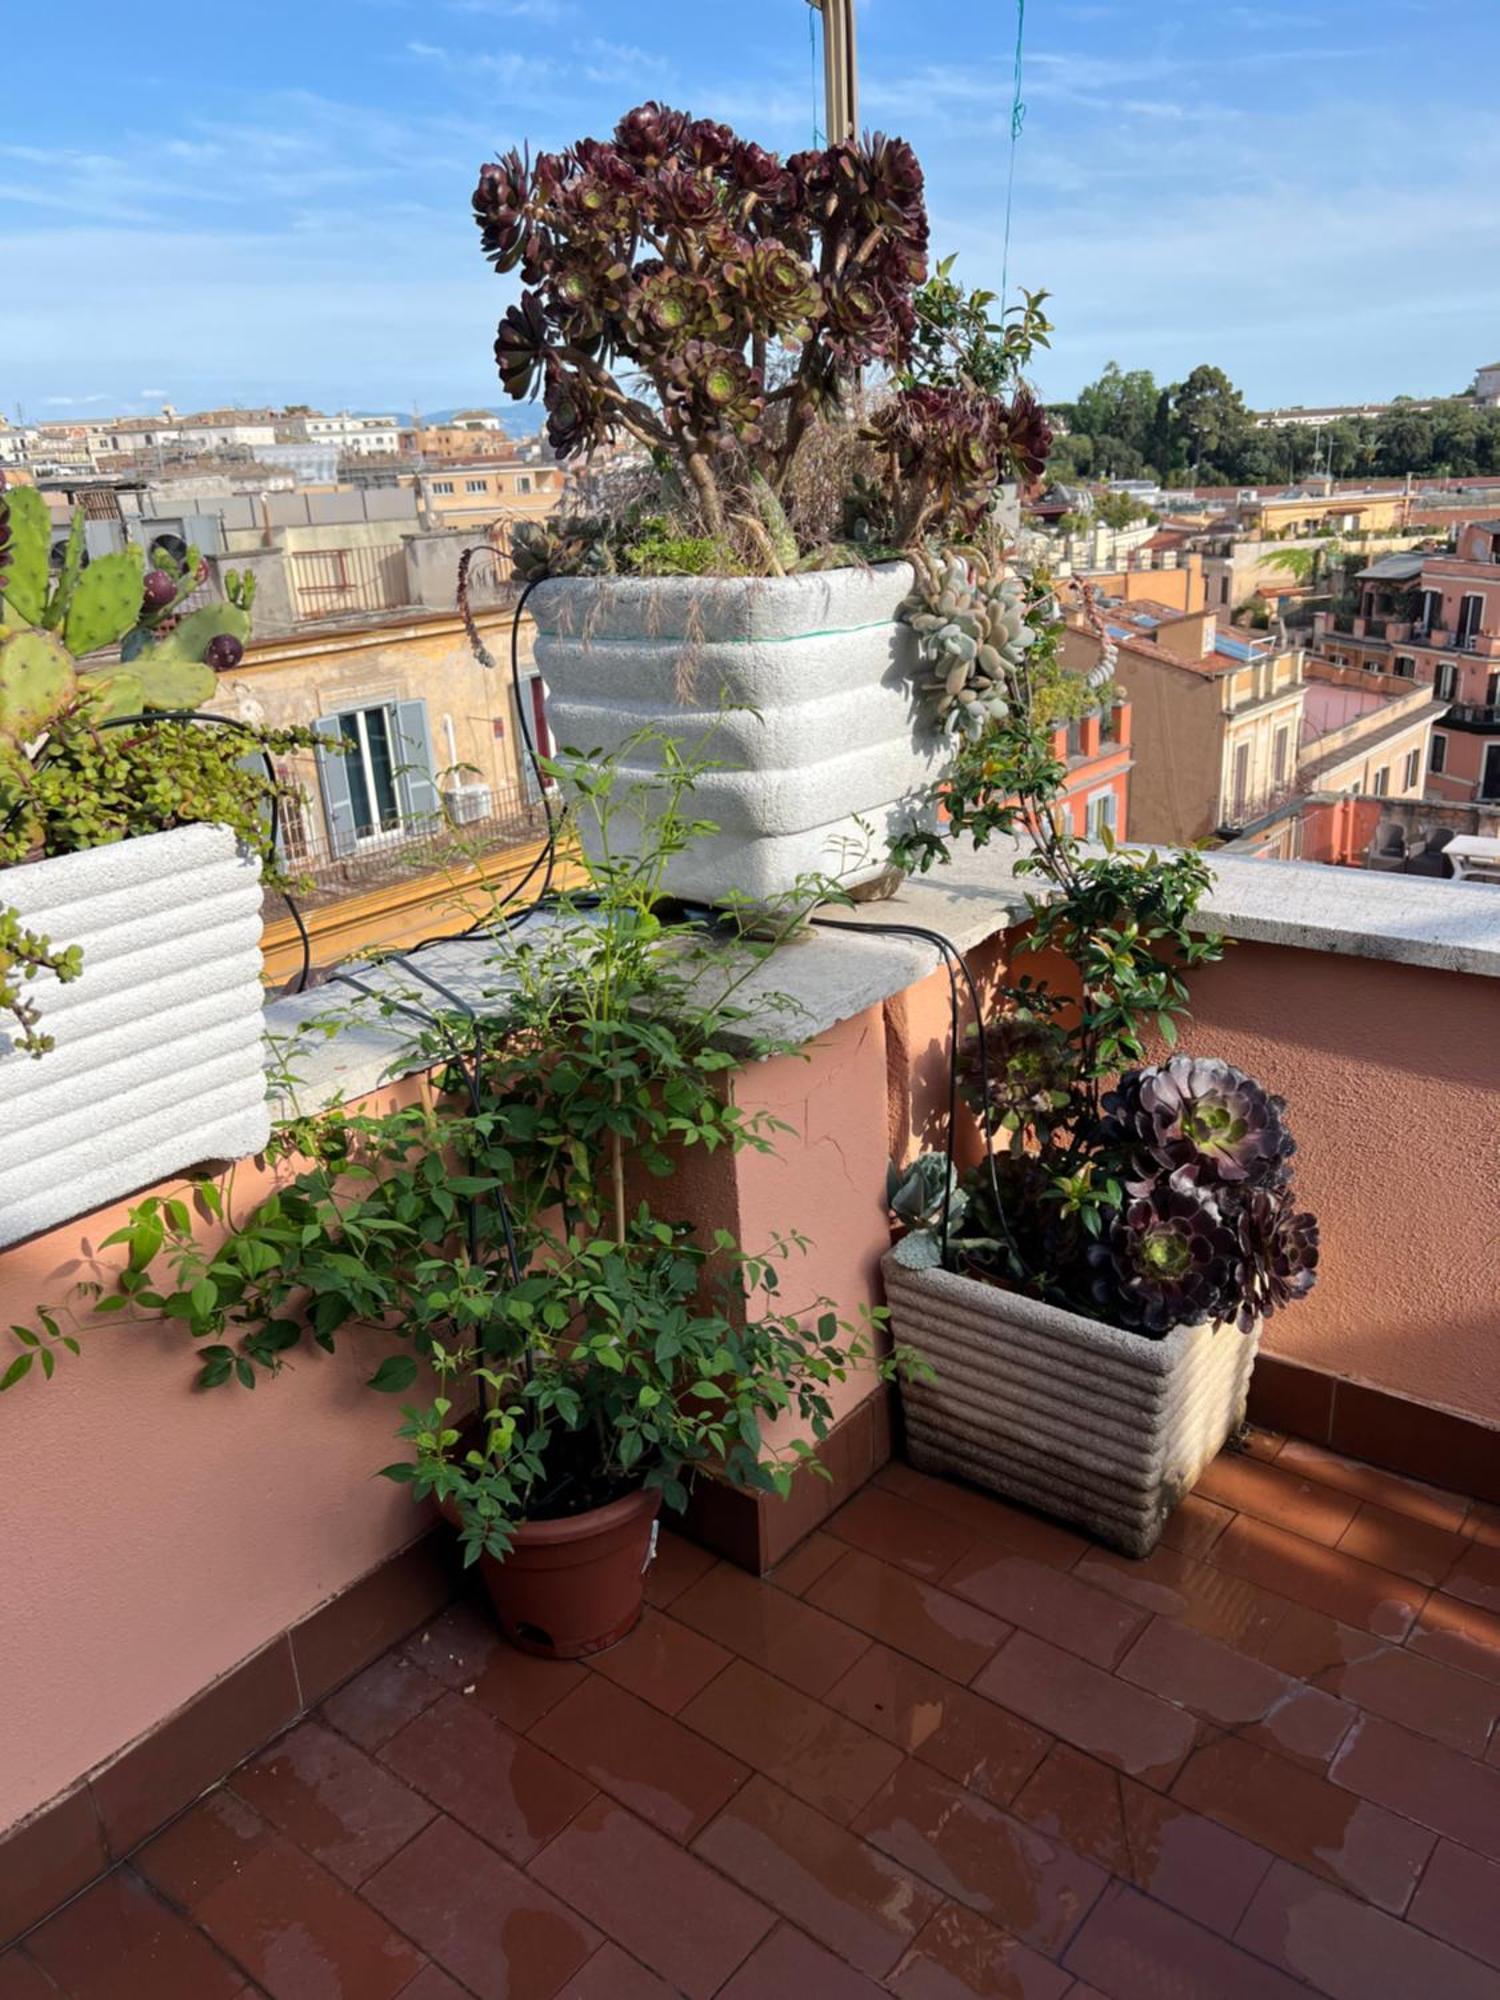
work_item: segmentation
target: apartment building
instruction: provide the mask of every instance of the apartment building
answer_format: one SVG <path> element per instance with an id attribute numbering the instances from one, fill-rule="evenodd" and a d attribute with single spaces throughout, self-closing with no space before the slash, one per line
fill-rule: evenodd
<path id="1" fill-rule="evenodd" d="M 485 410 L 458 411 L 449 422 L 404 429 L 401 433 L 400 448 L 403 454 L 421 459 L 427 465 L 495 460 L 514 461 L 519 457 L 516 445 L 497 418 Z"/>
<path id="2" fill-rule="evenodd" d="M 1462 802 L 1500 800 L 1500 518 L 1465 522 L 1450 553 L 1414 552 L 1382 558 L 1359 573 L 1359 611 L 1349 616 L 1320 615 L 1314 622 L 1314 649 L 1332 664 L 1357 669 L 1359 674 L 1422 684 L 1444 709 L 1432 734 L 1427 787 L 1433 797 Z"/>
<path id="3" fill-rule="evenodd" d="M 567 483 L 566 470 L 557 464 L 527 463 L 510 457 L 505 463 L 476 461 L 472 458 L 425 471 L 419 483 L 424 502 L 433 519 L 444 526 L 486 526 L 498 520 L 540 519 L 554 511 L 564 499 Z"/>
<path id="4" fill-rule="evenodd" d="M 333 445 L 340 453 L 363 455 L 395 455 L 400 447 L 401 427 L 394 416 L 355 415 L 345 411 L 330 415 L 309 410 L 286 415 L 280 420 L 279 435 L 287 442 L 307 442 Z"/>

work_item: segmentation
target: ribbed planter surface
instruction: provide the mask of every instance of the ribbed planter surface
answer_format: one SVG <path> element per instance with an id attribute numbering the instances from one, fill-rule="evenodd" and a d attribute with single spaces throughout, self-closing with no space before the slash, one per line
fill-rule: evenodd
<path id="1" fill-rule="evenodd" d="M 538 629 L 534 655 L 547 687 L 551 731 L 559 747 L 614 753 L 646 727 L 674 737 L 687 758 L 716 763 L 698 782 L 690 810 L 718 828 L 672 861 L 666 886 L 677 895 L 714 903 L 736 893 L 760 901 L 786 896 L 807 873 L 831 875 L 854 887 L 883 873 L 889 837 L 915 823 L 917 798 L 943 768 L 944 744 L 923 724 L 914 634 L 895 618 L 914 581 L 909 565 L 898 563 L 780 578 L 553 579 L 539 586 L 528 601 Z M 642 745 L 623 761 L 630 778 L 645 779 L 661 764 L 659 749 Z M 625 843 L 639 838 L 626 823 Z"/>
<path id="2" fill-rule="evenodd" d="M 209 1160 L 253 1155 L 268 1139 L 260 973 L 261 893 L 258 862 L 242 854 L 227 828 L 196 825 L 17 867 L 0 872 L 0 903 L 11 904 L 56 946 L 82 945 L 83 974 L 66 986 L 43 974 L 28 989 L 56 1046 L 38 1060 L 17 1052 L 0 1027 L 0 1245 L 8 1244 Z"/>
<path id="3" fill-rule="evenodd" d="M 1177 1329 L 1161 1340 L 1147 1339 L 944 1270 L 909 1270 L 887 1255 L 883 1266 L 895 1340 L 923 1354 L 935 1373 L 932 1383 L 905 1382 L 902 1394 L 909 1457 L 923 1471 L 958 1476 L 1079 1525 L 1127 1554 L 1144 1557 L 1155 1546 L 1167 1516 L 1242 1422 L 1258 1340 L 1224 1324 Z"/>

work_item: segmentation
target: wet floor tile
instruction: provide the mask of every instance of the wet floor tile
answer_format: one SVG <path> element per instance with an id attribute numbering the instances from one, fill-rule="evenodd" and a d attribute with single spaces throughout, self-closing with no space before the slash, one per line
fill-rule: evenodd
<path id="1" fill-rule="evenodd" d="M 1236 1936 L 1239 1943 L 1335 2000 L 1409 2000 L 1421 1994 L 1439 2000 L 1494 2000 L 1494 1974 L 1470 1956 L 1284 1862 L 1277 1863 L 1257 1894 Z"/>
<path id="2" fill-rule="evenodd" d="M 737 1884 L 875 1980 L 890 1970 L 941 1899 L 912 1872 L 762 1777 L 754 1777 L 695 1844 L 695 1850 Z"/>
<path id="3" fill-rule="evenodd" d="M 1281 1467 L 1357 1498 L 1445 1529 L 1457 1530 L 1464 1521 L 1470 1506 L 1466 1498 L 1337 1454 L 1320 1445 L 1289 1437 L 1277 1457 Z"/>
<path id="4" fill-rule="evenodd" d="M 461 1692 L 521 1734 L 586 1677 L 580 1663 L 547 1660 L 523 1653 L 502 1640 L 492 1621 L 473 1606 L 455 1605 L 431 1628 L 430 1639 L 408 1640 L 406 1652 L 454 1692 Z"/>
<path id="5" fill-rule="evenodd" d="M 741 1870 L 716 1871 L 611 1801 L 600 1799 L 587 1807 L 532 1865 L 531 1873 L 650 1969 L 694 2000 L 709 2000 L 773 1926 L 772 1914 L 748 1892 L 756 1886 Z"/>
<path id="6" fill-rule="evenodd" d="M 1500 1684 L 1443 1665 L 1408 1648 L 1383 1648 L 1370 1657 L 1322 1670 L 1317 1684 L 1365 1711 L 1397 1723 L 1476 1758 L 1482 1756 L 1500 1711 Z"/>
<path id="7" fill-rule="evenodd" d="M 1061 2000 L 1077 1992 L 1069 1974 L 1033 1949 L 963 1905 L 948 1902 L 928 1921 L 888 1982 L 890 1990 L 904 2000 L 1020 2000 Z"/>
<path id="8" fill-rule="evenodd" d="M 1387 1909 L 1402 1912 L 1436 1843 L 1433 1834 L 1270 1751 L 1228 1736 L 1195 1752 L 1172 1788 L 1173 1797 L 1266 1848 Z"/>
<path id="9" fill-rule="evenodd" d="M 902 1760 L 900 1751 L 830 1706 L 816 1701 L 745 1662 L 735 1662 L 684 1710 L 681 1719 L 689 1728 L 833 1818 L 847 1822 L 891 1776 Z"/>
<path id="10" fill-rule="evenodd" d="M 481 2000 L 552 2000 L 568 1979 L 581 1971 L 601 1945 L 599 1933 L 581 1916 L 451 1820 L 439 1818 L 365 1885 L 366 1900 Z M 365 2000 L 359 1988 L 350 1987 L 346 2000 Z"/>
<path id="11" fill-rule="evenodd" d="M 532 1740 L 671 1838 L 686 1843 L 714 1815 L 748 1776 L 748 1766 L 671 1717 L 599 1677 L 593 1675 L 534 1727 Z"/>
<path id="12" fill-rule="evenodd" d="M 348 1884 L 356 1886 L 406 1843 L 432 1816 L 435 1808 L 379 1764 L 331 1730 L 311 1721 L 301 1724 L 233 1775 L 232 1790 Z"/>
<path id="13" fill-rule="evenodd" d="M 1449 1595 L 1493 1613 L 1500 1614 L 1500 1547 L 1481 1541 L 1471 1541 L 1443 1583 L 1443 1588 Z"/>
<path id="14" fill-rule="evenodd" d="M 856 1550 L 849 1550 L 842 1561 L 810 1588 L 807 1600 L 852 1627 L 958 1681 L 966 1681 L 992 1656 L 1012 1628 L 968 1600 Z"/>
<path id="15" fill-rule="evenodd" d="M 677 1991 L 611 1943 L 606 1942 L 577 1975 L 568 1980 L 556 2000 L 675 2000 Z"/>
<path id="16" fill-rule="evenodd" d="M 1451 1842 L 1442 1839 L 1429 1865 L 1408 1913 L 1410 1923 L 1445 1940 L 1500 1971 L 1500 1865 Z"/>
<path id="17" fill-rule="evenodd" d="M 1306 2000 L 1306 1987 L 1230 1943 L 1118 1883 L 1107 1891 L 1066 1954 L 1065 1964 L 1111 2000 L 1249 2000 Z"/>
<path id="18" fill-rule="evenodd" d="M 808 1603 L 769 1588 L 741 1571 L 721 1563 L 675 1599 L 673 1616 L 745 1659 L 810 1694 L 822 1696 L 866 1648 L 867 1639 Z"/>
<path id="19" fill-rule="evenodd" d="M 873 1646 L 829 1694 L 829 1703 L 892 1744 L 997 1804 L 1007 1804 L 1044 1756 L 1052 1740 L 1048 1734 L 915 1661 L 881 1646 Z"/>
<path id="20" fill-rule="evenodd" d="M 542 1749 L 504 1727 L 472 1698 L 451 1694 L 412 1721 L 380 1751 L 381 1760 L 432 1801 L 514 1862 L 524 1863 L 569 1820 L 592 1793 L 593 1787 Z"/>
<path id="21" fill-rule="evenodd" d="M 1295 1678 L 1320 1682 L 1323 1672 L 1370 1659 L 1391 1650 L 1389 1643 L 1368 1632 L 1303 1605 L 1287 1604 L 1282 1618 L 1273 1630 L 1245 1648 L 1266 1664 Z"/>
<path id="22" fill-rule="evenodd" d="M 127 1868 L 107 1876 L 28 1936 L 26 1953 L 71 2000 L 160 2000 L 167 1994 L 193 1995 L 193 2000 L 233 2000 L 244 1991 L 244 1978 L 195 1927 L 167 1906 L 146 1881 Z M 19 1973 L 11 1981 L 24 1994 Z M 412 1957 L 407 1976 L 419 1961 Z"/>
<path id="23" fill-rule="evenodd" d="M 1149 1612 L 1175 1619 L 1248 1653 L 1259 1653 L 1288 1614 L 1287 1601 L 1209 1562 L 1200 1561 L 1167 1546 L 1159 1546 L 1148 1558 L 1135 1560 L 1098 1548 L 1080 1559 L 1074 1572 L 1079 1578 L 1115 1594 Z"/>
<path id="24" fill-rule="evenodd" d="M 1158 1619 L 1148 1628 L 1119 1665 L 1121 1677 L 1222 1727 L 1247 1730 L 1252 1736 L 1320 1769 L 1325 1767 L 1355 1719 L 1355 1710 L 1325 1691 L 1313 1688 L 1174 1621 Z"/>
<path id="25" fill-rule="evenodd" d="M 646 1594 L 647 1602 L 659 1608 L 670 1606 L 683 1591 L 714 1567 L 717 1559 L 712 1552 L 663 1527 L 659 1530 L 655 1557 L 647 1573 Z"/>
<path id="26" fill-rule="evenodd" d="M 399 1652 L 388 1653 L 324 1702 L 320 1714 L 343 1735 L 366 1750 L 376 1749 L 440 1697 L 444 1684 Z"/>
<path id="27" fill-rule="evenodd" d="M 236 1878 L 276 1836 L 266 1821 L 233 1793 L 222 1788 L 208 1795 L 146 1846 L 135 1858 L 135 1866 L 169 1899 L 193 1912 L 211 1891 Z"/>
<path id="28" fill-rule="evenodd" d="M 1500 1772 L 1378 1717 L 1362 1719 L 1330 1768 L 1334 1783 L 1498 1861 L 1500 1858 Z"/>
<path id="29" fill-rule="evenodd" d="M 394 2000 L 421 1967 L 420 1956 L 368 1901 L 356 1896 L 311 1859 L 277 1835 L 236 1874 L 203 1896 L 194 1913 L 205 1930 L 275 2000 L 342 2000 L 355 1993 L 363 2000 Z"/>
<path id="30" fill-rule="evenodd" d="M 667 1714 L 675 1714 L 728 1664 L 732 1656 L 721 1646 L 666 1614 L 648 1607 L 635 1631 L 618 1644 L 594 1656 L 590 1663 L 598 1673 Z"/>
<path id="31" fill-rule="evenodd" d="M 1002 1619 L 1100 1666 L 1112 1666 L 1143 1627 L 1144 1614 L 1076 1576 L 990 1546 L 979 1545 L 961 1558 L 944 1578 L 944 1586 Z"/>
<path id="32" fill-rule="evenodd" d="M 1324 1544 L 1333 1545 L 1348 1527 L 1360 1503 L 1353 1497 L 1298 1475 L 1294 1469 L 1261 1461 L 1249 1455 L 1224 1453 L 1206 1469 L 1194 1490 L 1209 1499 Z"/>
<path id="33" fill-rule="evenodd" d="M 470 2000 L 467 1991 L 438 1966 L 429 1963 L 410 1985 L 402 1990 L 399 2000 Z"/>
<path id="34" fill-rule="evenodd" d="M 720 1993 L 717 2000 L 792 2000 L 792 1996 L 802 1996 L 802 2000 L 882 2000 L 883 1989 L 798 1931 L 782 1923 L 755 1951 Z"/>
<path id="35" fill-rule="evenodd" d="M 803 1596 L 810 1585 L 841 1559 L 846 1545 L 822 1530 L 817 1530 L 806 1538 L 770 1572 L 765 1581 L 795 1596 Z"/>
<path id="36" fill-rule="evenodd" d="M 1274 1857 L 1248 1840 L 1065 1745 L 1057 1745 L 1022 1791 L 1012 1808 L 1018 1816 L 1104 1868 L 1221 1935 L 1231 1935 Z"/>
<path id="37" fill-rule="evenodd" d="M 1018 1633 L 974 1682 L 974 1691 L 1113 1766 L 1163 1789 L 1169 1783 L 1197 1739 L 1198 1726 L 1192 1715 L 1026 1633 Z"/>
<path id="38" fill-rule="evenodd" d="M 1500 1684 L 1500 1615 L 1436 1590 L 1426 1602 L 1406 1643 L 1413 1652 Z"/>
<path id="39" fill-rule="evenodd" d="M 899 1461 L 892 1461 L 878 1472 L 874 1484 L 946 1517 L 975 1539 L 986 1540 L 1061 1568 L 1067 1569 L 1090 1545 L 1085 1536 L 968 1485 L 926 1475 Z"/>
<path id="40" fill-rule="evenodd" d="M 1165 1547 L 1201 1559 L 1233 1518 L 1233 1511 L 1194 1492 L 1186 1496 L 1167 1518 L 1162 1528 L 1161 1542 Z"/>
<path id="41" fill-rule="evenodd" d="M 944 1514 L 919 1505 L 881 1487 L 868 1484 L 827 1521 L 827 1533 L 833 1537 L 934 1582 L 973 1544 L 974 1535 Z"/>
<path id="42" fill-rule="evenodd" d="M 0 2000 L 57 2000 L 59 1989 L 20 1948 L 0 1954 Z"/>
<path id="43" fill-rule="evenodd" d="M 1337 1545 L 1345 1553 L 1428 1586 L 1441 1584 L 1470 1545 L 1456 1532 L 1371 1503 L 1363 1503 Z"/>
<path id="44" fill-rule="evenodd" d="M 1428 1594 L 1427 1587 L 1243 1514 L 1228 1527 L 1212 1548 L 1212 1564 L 1268 1591 L 1272 1591 L 1387 1640 L 1398 1641 L 1409 1631 Z"/>
<path id="45" fill-rule="evenodd" d="M 855 1822 L 855 1831 L 948 1897 L 967 1906 L 1050 1956 L 1058 1955 L 1106 1884 L 1105 1871 L 1055 1840 L 910 1759 Z"/>

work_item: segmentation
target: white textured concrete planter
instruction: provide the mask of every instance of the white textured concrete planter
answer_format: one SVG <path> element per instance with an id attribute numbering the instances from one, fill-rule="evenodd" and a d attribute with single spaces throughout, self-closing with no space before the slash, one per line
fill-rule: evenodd
<path id="1" fill-rule="evenodd" d="M 1224 1324 L 1178 1328 L 1161 1340 L 1145 1338 L 951 1272 L 907 1269 L 888 1254 L 883 1263 L 894 1338 L 927 1358 L 936 1380 L 902 1385 L 908 1455 L 919 1470 L 961 1477 L 1080 1526 L 1125 1553 L 1143 1557 L 1155 1546 L 1166 1518 L 1243 1420 L 1258 1340 Z"/>
<path id="2" fill-rule="evenodd" d="M 540 585 L 528 601 L 537 625 L 535 656 L 547 687 L 552 734 L 560 747 L 614 752 L 647 726 L 676 738 L 686 756 L 718 763 L 698 781 L 692 810 L 718 828 L 672 862 L 666 885 L 676 895 L 717 903 L 735 892 L 761 902 L 787 895 L 799 877 L 820 872 L 857 887 L 884 873 L 888 838 L 916 822 L 918 797 L 942 770 L 946 745 L 922 723 L 915 636 L 895 615 L 914 582 L 909 564 L 895 563 L 782 578 L 553 579 Z M 659 754 L 644 746 L 625 761 L 629 774 L 644 778 L 660 764 Z"/>
<path id="3" fill-rule="evenodd" d="M 19 1052 L 0 1027 L 0 1245 L 6 1245 L 211 1159 L 241 1157 L 259 1151 L 270 1135 L 264 1062 L 260 868 L 225 827 L 196 825 L 20 866 L 0 872 L 0 898 L 59 947 L 76 943 L 83 948 L 83 974 L 66 986 L 43 974 L 27 989 L 57 1046 L 37 1060 Z"/>

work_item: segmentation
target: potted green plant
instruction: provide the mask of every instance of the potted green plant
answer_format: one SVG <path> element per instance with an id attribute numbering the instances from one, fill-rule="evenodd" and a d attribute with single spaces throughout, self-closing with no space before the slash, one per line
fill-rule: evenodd
<path id="1" fill-rule="evenodd" d="M 550 444 L 562 459 L 635 453 L 634 494 L 606 482 L 603 516 L 517 530 L 517 573 L 540 586 L 528 596 L 557 739 L 614 753 L 633 740 L 644 778 L 643 722 L 667 731 L 704 768 L 700 804 L 718 830 L 674 859 L 670 891 L 716 904 L 733 895 L 771 902 L 812 871 L 860 886 L 888 873 L 887 839 L 906 830 L 946 751 L 914 696 L 915 646 L 897 614 L 914 580 L 905 554 L 935 532 L 976 528 L 1004 480 L 1038 471 L 1051 434 L 1016 369 L 1047 330 L 1037 294 L 989 342 L 1006 366 L 990 381 L 951 366 L 954 337 L 970 334 L 969 302 L 943 269 L 929 282 L 923 174 L 908 144 L 882 135 L 780 158 L 717 123 L 649 102 L 625 115 L 610 141 L 588 139 L 528 162 L 515 152 L 482 168 L 473 203 L 486 254 L 499 272 L 519 271 L 524 290 L 501 320 L 495 350 L 502 382 L 513 397 L 541 396 Z"/>
<path id="2" fill-rule="evenodd" d="M 249 633 L 253 579 L 228 576 L 228 600 L 184 613 L 182 603 L 203 581 L 196 550 L 180 563 L 160 552 L 149 569 L 138 546 L 88 561 L 80 511 L 54 565 L 52 524 L 43 496 L 30 488 L 0 489 L 0 1020 L 0 1245 L 16 1240 L 199 1161 L 254 1152 L 269 1132 L 261 1042 L 260 861 L 270 858 L 268 809 L 277 790 L 254 753 L 290 747 L 298 737 L 219 727 L 189 719 L 214 692 L 217 671 L 237 664 Z"/>
<path id="3" fill-rule="evenodd" d="M 1319 1260 L 1316 1222 L 1296 1206 L 1285 1103 L 1226 1062 L 1174 1053 L 1148 1064 L 1148 1039 L 1175 1046 L 1191 968 L 1220 955 L 1219 941 L 1194 929 L 1193 914 L 1211 876 L 1201 855 L 1084 846 L 1054 811 L 1067 777 L 1050 749 L 1057 691 L 1055 613 L 1043 590 L 1029 606 L 1034 638 L 986 692 L 988 717 L 957 755 L 944 838 L 1020 835 L 1029 852 L 1018 865 L 1043 881 L 1018 951 L 1049 951 L 1069 972 L 1060 984 L 1012 971 L 956 1055 L 962 1092 L 984 1128 L 984 1158 L 960 1178 L 949 1154 L 928 1154 L 891 1174 L 887 1200 L 902 1236 L 884 1262 L 895 1335 L 931 1367 L 902 1389 L 908 1453 L 920 1468 L 959 1475 L 1081 1525 L 1133 1555 L 1149 1553 L 1168 1514 L 1241 1422 L 1262 1319 L 1310 1290 Z M 1011 609 L 994 583 L 972 568 L 933 579 L 925 604 L 912 612 L 940 686 L 957 637 Z M 930 839 L 913 858 L 923 866 L 946 850 Z"/>
<path id="4" fill-rule="evenodd" d="M 441 1008 L 415 1035 L 410 1062 L 434 1070 L 434 1101 L 380 1114 L 339 1108 L 278 1126 L 271 1151 L 285 1166 L 284 1184 L 223 1240 L 206 1246 L 188 1208 L 148 1196 L 113 1241 L 128 1247 L 128 1264 L 97 1308 L 181 1320 L 196 1343 L 203 1385 L 251 1384 L 309 1339 L 329 1348 L 359 1331 L 383 1353 L 370 1384 L 392 1395 L 422 1389 L 400 1426 L 408 1454 L 384 1471 L 439 1507 L 458 1529 L 467 1561 L 481 1563 L 503 1629 L 522 1648 L 577 1657 L 618 1640 L 638 1619 L 658 1507 L 684 1508 L 695 1477 L 710 1473 L 740 1488 L 785 1494 L 804 1462 L 817 1474 L 813 1443 L 768 1449 L 762 1431 L 792 1411 L 815 1441 L 830 1423 L 829 1386 L 856 1364 L 878 1365 L 868 1330 L 839 1323 L 827 1302 L 782 1296 L 802 1240 L 793 1231 L 748 1249 L 723 1230 L 705 1239 L 685 1219 L 679 1168 L 703 1153 L 772 1149 L 780 1127 L 736 1103 L 738 1066 L 777 1048 L 742 998 L 777 941 L 720 940 L 659 914 L 668 865 L 707 830 L 690 809 L 696 774 L 666 746 L 644 843 L 620 849 L 610 833 L 620 817 L 639 828 L 643 807 L 623 759 L 549 765 L 594 811 L 602 839 L 587 889 L 562 896 L 493 948 L 492 997 L 479 1016 Z M 203 1197 L 224 1214 L 212 1182 Z"/>

